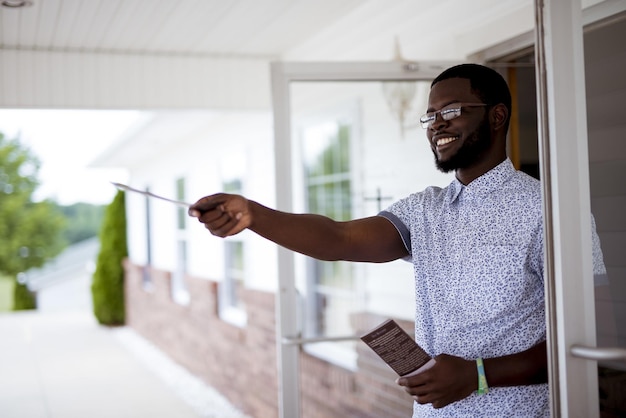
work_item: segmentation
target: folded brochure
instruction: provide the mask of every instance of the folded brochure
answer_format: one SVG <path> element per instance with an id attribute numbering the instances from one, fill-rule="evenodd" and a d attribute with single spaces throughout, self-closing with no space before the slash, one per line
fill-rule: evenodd
<path id="1" fill-rule="evenodd" d="M 400 376 L 408 376 L 417 374 L 431 367 L 435 364 L 435 360 L 431 357 L 416 343 L 414 339 L 397 324 L 393 319 L 389 319 L 359 338 L 366 344 L 384 361 Z"/>

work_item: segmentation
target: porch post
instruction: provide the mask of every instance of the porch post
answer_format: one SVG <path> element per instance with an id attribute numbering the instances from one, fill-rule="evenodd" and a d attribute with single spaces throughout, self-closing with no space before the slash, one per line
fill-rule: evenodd
<path id="1" fill-rule="evenodd" d="M 593 282 L 592 278 L 590 204 L 582 18 L 580 1 L 562 0 L 535 0 L 539 136 L 546 254 L 545 258 L 549 372 L 552 416 L 577 416 L 598 417 L 598 391 L 596 363 L 572 357 L 570 347 L 577 343 L 595 346 L 595 317 L 593 303 Z"/>
<path id="2" fill-rule="evenodd" d="M 282 247 L 278 247 L 278 287 L 276 295 L 276 316 L 277 320 L 276 335 L 279 395 L 278 404 L 280 418 L 298 418 L 300 414 L 299 360 L 299 345 L 293 344 L 284 344 L 284 338 L 298 338 L 297 313 L 297 298 L 294 274 L 295 270 L 294 253 Z M 286 212 L 292 212 L 293 200 L 292 196 L 293 190 L 291 166 L 292 162 L 290 132 L 291 126 L 289 114 L 290 101 L 289 84 L 289 79 L 283 75 L 283 66 L 279 63 L 273 63 L 271 67 L 272 93 L 275 140 L 275 167 L 276 201 L 277 209 Z"/>

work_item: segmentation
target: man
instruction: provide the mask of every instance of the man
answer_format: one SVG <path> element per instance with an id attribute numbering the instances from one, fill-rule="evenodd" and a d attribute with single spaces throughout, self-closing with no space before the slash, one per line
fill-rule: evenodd
<path id="1" fill-rule="evenodd" d="M 190 208 L 190 215 L 197 217 L 214 235 L 223 237 L 235 234 L 247 228 L 282 246 L 318 259 L 381 262 L 404 258 L 413 261 L 416 292 L 416 341 L 437 360 L 432 368 L 415 376 L 401 378 L 396 382 L 415 398 L 414 417 L 446 416 L 455 417 L 549 416 L 543 273 L 543 239 L 540 185 L 538 181 L 514 169 L 506 154 L 506 136 L 511 110 L 511 97 L 505 81 L 497 72 L 481 65 L 463 64 L 444 71 L 431 85 L 427 112 L 421 119 L 439 169 L 445 172 L 455 171 L 455 179 L 447 188 L 430 187 L 395 203 L 377 216 L 342 222 L 311 214 L 291 214 L 273 210 L 239 196 L 219 194 L 202 198 Z M 604 273 L 599 243 L 594 229 L 594 261 L 596 273 Z"/>

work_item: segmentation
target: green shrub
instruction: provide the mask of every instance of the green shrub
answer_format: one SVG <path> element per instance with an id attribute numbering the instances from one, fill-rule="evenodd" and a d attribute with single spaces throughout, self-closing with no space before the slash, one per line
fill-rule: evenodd
<path id="1" fill-rule="evenodd" d="M 112 202 L 106 209 L 100 233 L 100 251 L 98 255 L 96 269 L 93 277 L 92 288 L 93 307 L 95 316 L 99 323 L 106 325 L 121 325 L 125 323 L 124 273 L 122 262 L 128 256 L 126 233 L 125 196 L 123 192 L 119 191 Z"/>
<path id="2" fill-rule="evenodd" d="M 30 291 L 25 284 L 16 283 L 14 287 L 13 300 L 13 311 L 24 310 L 29 310 L 36 309 L 37 307 L 35 294 Z"/>

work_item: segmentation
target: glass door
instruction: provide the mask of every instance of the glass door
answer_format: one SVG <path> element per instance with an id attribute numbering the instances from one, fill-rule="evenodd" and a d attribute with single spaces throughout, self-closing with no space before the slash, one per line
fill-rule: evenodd
<path id="1" fill-rule="evenodd" d="M 624 216 L 626 212 L 626 183 L 622 180 L 626 169 L 626 129 L 620 109 L 622 100 L 626 95 L 626 81 L 623 76 L 626 60 L 623 43 L 618 41 L 626 36 L 626 15 L 620 18 L 597 23 L 588 27 L 584 35 L 586 95 L 587 101 L 587 127 L 589 146 L 590 199 L 606 267 L 606 276 L 595 275 L 594 294 L 597 346 L 626 349 L 626 224 Z M 601 417 L 626 417 L 626 361 L 602 357 L 598 362 L 599 408 Z"/>
<path id="2" fill-rule="evenodd" d="M 337 220 L 374 215 L 392 198 L 399 198 L 415 190 L 416 184 L 412 183 L 408 192 L 399 188 L 397 178 L 404 178 L 398 169 L 428 166 L 430 174 L 410 175 L 428 183 L 449 182 L 449 178 L 436 171 L 423 131 L 414 123 L 426 104 L 430 81 L 451 63 L 414 63 L 397 60 L 390 62 L 308 63 L 274 63 L 272 70 L 276 165 L 277 208 L 284 211 L 311 212 L 329 215 Z M 300 417 L 299 356 L 302 347 L 311 354 L 348 368 L 355 362 L 353 344 L 357 338 L 350 325 L 350 315 L 365 308 L 366 301 L 363 295 L 369 293 L 367 275 L 380 273 L 352 263 L 326 263 L 305 259 L 279 248 L 279 290 L 277 298 L 280 417 Z M 403 270 L 397 286 L 406 285 L 405 295 L 411 295 L 412 274 L 407 262 L 400 266 L 389 265 L 382 268 Z M 408 296 L 406 307 L 411 318 L 414 302 Z M 412 159 L 412 163 L 399 161 L 402 157 Z M 423 165 L 414 162 L 424 158 Z"/>

